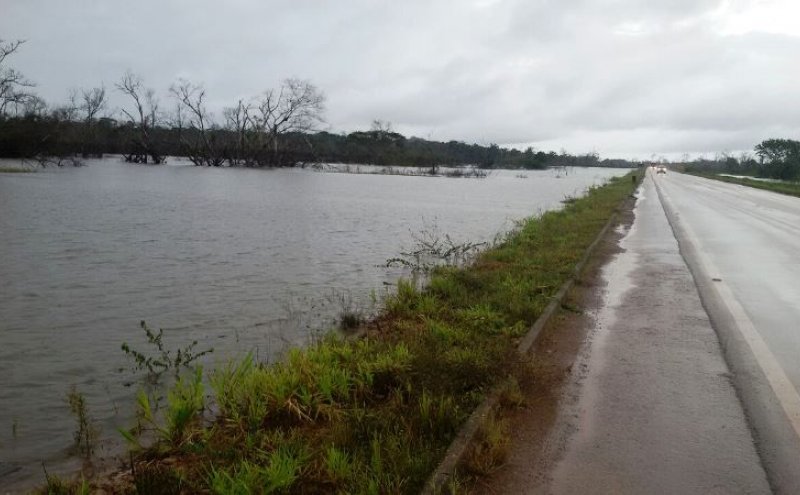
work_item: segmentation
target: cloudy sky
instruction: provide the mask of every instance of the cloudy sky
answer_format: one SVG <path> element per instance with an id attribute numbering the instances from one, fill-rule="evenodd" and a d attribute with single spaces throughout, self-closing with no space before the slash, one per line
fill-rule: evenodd
<path id="1" fill-rule="evenodd" d="M 126 70 L 134 71 L 168 100 L 167 89 L 178 77 L 206 86 L 211 107 L 218 110 L 274 86 L 287 76 L 309 79 L 326 94 L 328 130 L 338 132 L 369 128 L 372 119 L 390 121 L 398 132 L 432 139 L 504 144 L 578 153 L 596 151 L 605 157 L 638 157 L 747 151 L 765 137 L 800 137 L 800 2 L 794 0 L 345 0 L 0 0 L 0 39 L 28 40 L 7 62 L 37 83 L 37 92 L 50 102 L 65 101 L 70 88 L 87 88 L 104 83 L 110 90 Z M 114 105 L 124 104 L 120 94 L 114 94 Z"/>

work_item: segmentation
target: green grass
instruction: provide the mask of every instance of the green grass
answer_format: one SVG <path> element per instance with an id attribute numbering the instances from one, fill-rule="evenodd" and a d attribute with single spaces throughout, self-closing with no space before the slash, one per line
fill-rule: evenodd
<path id="1" fill-rule="evenodd" d="M 703 173 L 693 173 L 693 175 L 729 183 L 737 184 L 770 191 L 791 196 L 800 197 L 800 182 L 774 182 L 745 178 L 731 177 L 722 175 Z"/>
<path id="2" fill-rule="evenodd" d="M 365 325 L 365 337 L 349 340 L 332 334 L 304 349 L 292 349 L 280 363 L 259 363 L 250 356 L 207 373 L 208 392 L 199 375 L 181 380 L 169 396 L 165 412 L 153 411 L 145 395 L 139 399 L 141 426 L 150 427 L 155 443 L 143 449 L 131 433 L 125 432 L 135 450 L 133 484 L 151 487 L 156 479 L 163 493 L 417 493 L 470 413 L 494 387 L 508 387 L 519 363 L 514 347 L 573 271 L 582 255 L 616 209 L 635 187 L 628 175 L 594 189 L 561 210 L 530 219 L 498 245 L 482 253 L 468 268 L 444 267 L 433 270 L 426 288 L 400 281 L 396 293 L 387 299 L 384 312 Z M 508 427 L 502 422 L 490 425 L 470 462 L 476 472 L 489 472 L 503 458 Z M 508 401 L 516 400 L 511 386 Z"/>

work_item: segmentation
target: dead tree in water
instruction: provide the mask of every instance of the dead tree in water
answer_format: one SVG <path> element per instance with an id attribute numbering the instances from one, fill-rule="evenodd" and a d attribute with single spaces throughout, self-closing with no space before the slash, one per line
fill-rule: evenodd
<path id="1" fill-rule="evenodd" d="M 251 104 L 247 103 L 240 99 L 235 107 L 224 108 L 223 113 L 225 120 L 225 129 L 232 134 L 232 141 L 224 152 L 225 158 L 228 162 L 230 166 L 256 166 L 251 162 L 252 158 L 251 147 L 250 115 L 252 108 Z"/>
<path id="2" fill-rule="evenodd" d="M 296 79 L 286 79 L 278 91 L 268 90 L 256 101 L 252 124 L 262 138 L 259 163 L 268 166 L 294 166 L 294 160 L 287 149 L 284 142 L 289 134 L 301 134 L 310 132 L 323 122 L 324 103 L 325 97 L 314 85 L 307 81 Z"/>
<path id="3" fill-rule="evenodd" d="M 158 100 L 153 89 L 149 88 L 144 88 L 141 78 L 128 71 L 116 86 L 118 90 L 130 97 L 134 104 L 134 108 L 131 112 L 123 108 L 122 111 L 127 118 L 134 132 L 131 142 L 131 148 L 123 154 L 126 161 L 137 163 L 148 163 L 148 159 L 155 164 L 163 163 L 166 159 L 159 150 L 152 133 L 159 122 L 159 107 Z"/>
<path id="4" fill-rule="evenodd" d="M 223 165 L 225 158 L 218 144 L 219 134 L 213 121 L 213 116 L 204 105 L 205 90 L 202 86 L 194 85 L 186 80 L 180 80 L 170 87 L 170 93 L 178 102 L 177 114 L 179 123 L 181 148 L 188 158 L 196 165 L 219 166 Z M 187 114 L 188 131 L 183 129 L 184 118 L 183 120 L 184 109 Z"/>
<path id="5" fill-rule="evenodd" d="M 271 89 L 249 102 L 239 100 L 237 106 L 224 109 L 225 127 L 231 137 L 225 155 L 231 166 L 261 167 L 278 167 L 295 165 L 297 161 L 297 151 L 290 149 L 290 135 L 298 136 L 316 129 L 323 121 L 324 103 L 325 97 L 315 86 L 306 81 L 295 79 L 286 79 L 278 91 Z"/>
<path id="6" fill-rule="evenodd" d="M 106 90 L 104 86 L 100 86 L 87 90 L 81 90 L 81 102 L 77 105 L 83 116 L 83 135 L 81 141 L 81 154 L 83 158 L 94 157 L 102 157 L 102 151 L 98 142 L 97 130 L 97 126 L 99 114 L 106 106 Z"/>

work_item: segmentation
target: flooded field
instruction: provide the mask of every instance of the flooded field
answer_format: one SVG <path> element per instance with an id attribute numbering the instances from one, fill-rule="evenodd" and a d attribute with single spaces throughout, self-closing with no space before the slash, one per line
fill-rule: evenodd
<path id="1" fill-rule="evenodd" d="M 403 271 L 385 267 L 385 262 L 413 245 L 415 233 L 433 229 L 458 241 L 490 242 L 519 219 L 558 207 L 562 201 L 627 170 L 609 169 L 578 169 L 516 172 L 495 170 L 482 180 L 373 174 L 329 173 L 296 169 L 264 170 L 199 168 L 176 162 L 163 166 L 130 165 L 113 158 L 89 162 L 87 167 L 49 170 L 33 174 L 0 174 L 0 376 L 0 487 L 42 481 L 42 461 L 51 473 L 74 469 L 82 463 L 74 454 L 75 419 L 69 412 L 67 396 L 72 386 L 85 396 L 92 423 L 98 432 L 99 458 L 118 451 L 120 439 L 116 428 L 131 426 L 133 398 L 142 379 L 120 347 L 124 341 L 136 349 L 149 350 L 138 322 L 164 329 L 165 347 L 178 348 L 198 340 L 197 350 L 215 348 L 202 362 L 210 366 L 251 351 L 261 359 L 274 359 L 288 346 L 303 345 L 315 331 L 329 328 L 343 310 L 369 311 Z"/>

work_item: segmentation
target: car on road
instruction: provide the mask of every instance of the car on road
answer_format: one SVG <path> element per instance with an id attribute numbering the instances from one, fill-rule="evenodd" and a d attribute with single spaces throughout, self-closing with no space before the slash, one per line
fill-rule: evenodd
<path id="1" fill-rule="evenodd" d="M 659 174 L 666 174 L 667 172 L 667 171 L 666 167 L 662 165 L 663 166 L 660 166 L 656 167 L 656 173 Z"/>

